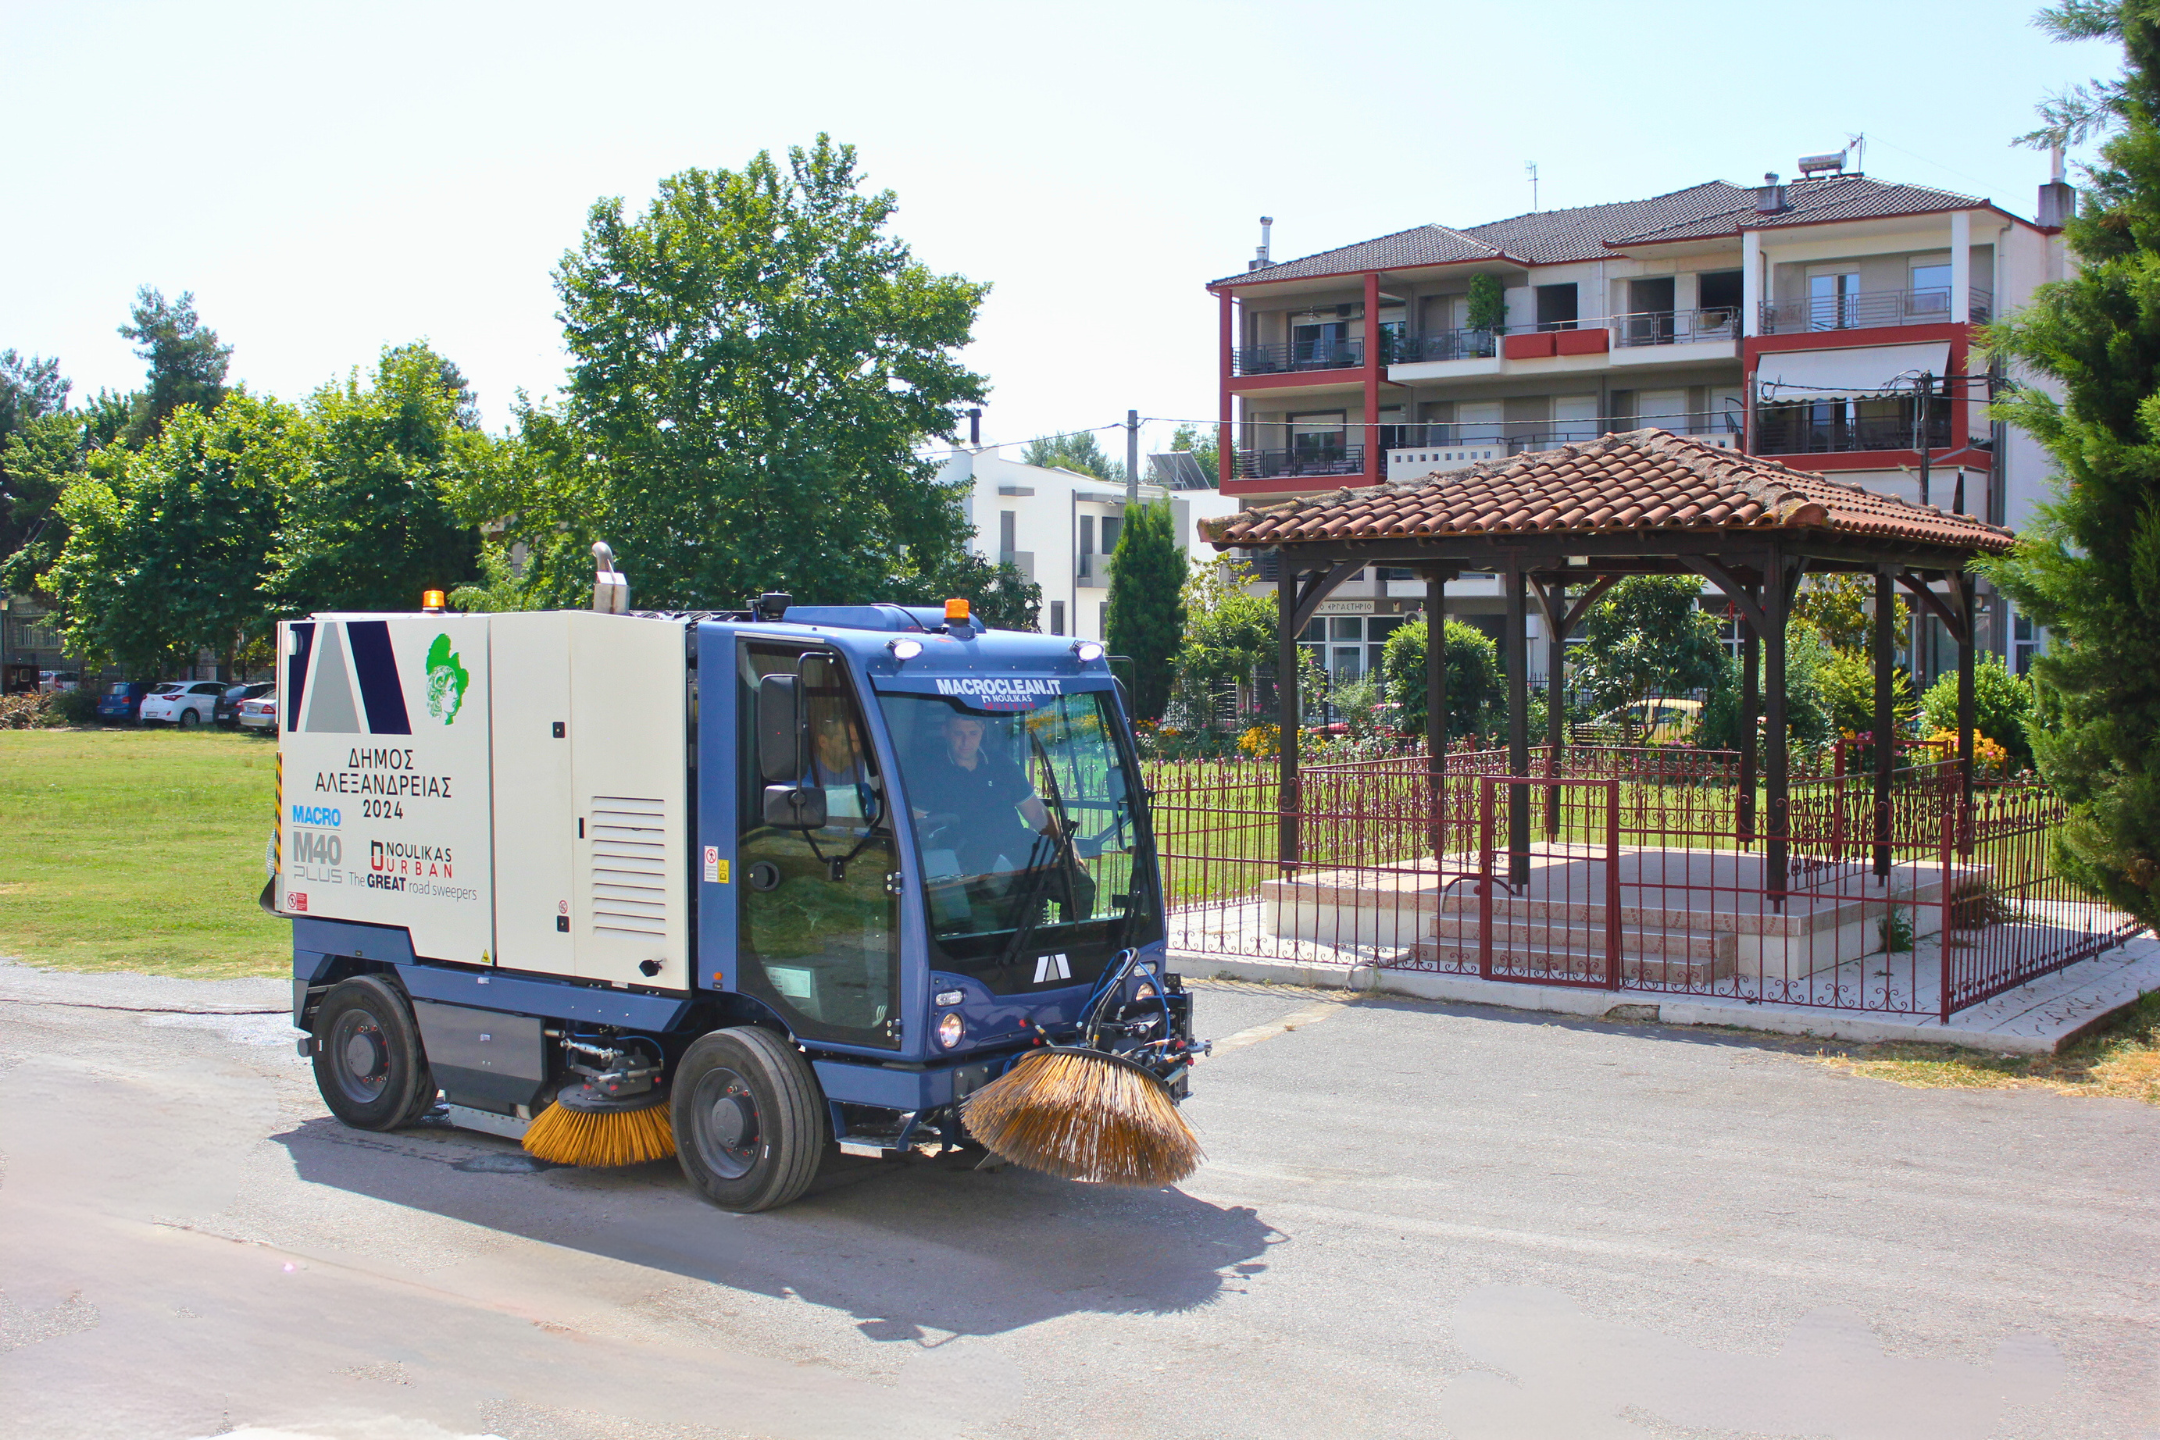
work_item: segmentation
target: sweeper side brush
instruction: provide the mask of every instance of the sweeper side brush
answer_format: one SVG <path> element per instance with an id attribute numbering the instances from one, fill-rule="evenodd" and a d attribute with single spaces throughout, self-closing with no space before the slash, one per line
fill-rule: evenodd
<path id="1" fill-rule="evenodd" d="M 601 1094 L 590 1083 L 564 1088 L 555 1102 L 535 1118 L 522 1139 L 523 1148 L 540 1159 L 563 1165 L 599 1168 L 621 1167 L 674 1157 L 676 1150 L 666 1091 L 656 1088 L 625 1100 Z"/>
<path id="2" fill-rule="evenodd" d="M 1188 1177 L 1205 1158 L 1199 1144 L 1163 1082 L 1142 1065 L 1099 1050 L 1046 1045 L 1025 1055 L 1004 1075 L 961 1101 L 961 1118 L 969 1133 L 1003 1160 L 1065 1179 L 1133 1186 L 1169 1185 Z"/>

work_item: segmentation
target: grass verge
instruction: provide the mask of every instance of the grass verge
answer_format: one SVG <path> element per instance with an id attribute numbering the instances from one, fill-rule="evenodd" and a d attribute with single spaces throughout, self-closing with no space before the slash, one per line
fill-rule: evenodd
<path id="1" fill-rule="evenodd" d="M 2038 1088 L 2065 1095 L 2128 1099 L 2160 1106 L 2160 992 L 2148 995 L 2057 1055 L 2009 1056 L 1951 1046 L 1916 1044 L 1887 1044 L 1818 1055 L 1815 1060 L 1841 1070 L 1917 1088 L 1999 1089 Z"/>
<path id="2" fill-rule="evenodd" d="M 273 822 L 276 745 L 257 737 L 207 729 L 193 732 L 115 728 L 54 731 L 0 731 L 0 936 L 0 954 L 68 971 L 122 971 L 203 978 L 282 974 L 290 964 L 289 927 L 259 910 L 264 848 Z"/>

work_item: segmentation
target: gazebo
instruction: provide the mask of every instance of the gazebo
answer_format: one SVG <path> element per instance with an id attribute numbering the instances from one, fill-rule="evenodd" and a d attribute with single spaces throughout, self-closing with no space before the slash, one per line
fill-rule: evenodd
<path id="1" fill-rule="evenodd" d="M 1824 572 L 1861 573 L 1874 579 L 1875 736 L 1890 736 L 1895 609 L 1900 589 L 1917 609 L 1940 619 L 1957 646 L 1960 805 L 1970 814 L 1976 597 L 1970 562 L 2011 548 L 2011 532 L 1975 519 L 1659 430 L 1645 429 L 1401 481 L 1259 505 L 1202 527 L 1217 548 L 1271 551 L 1279 558 L 1279 859 L 1287 874 L 1299 861 L 1298 636 L 1333 590 L 1366 566 L 1408 567 L 1426 579 L 1428 768 L 1436 794 L 1446 773 L 1445 606 L 1447 584 L 1467 571 L 1498 574 L 1505 601 L 1504 648 L 1508 774 L 1529 779 L 1527 606 L 1538 606 L 1549 647 L 1548 766 L 1561 754 L 1563 653 L 1567 634 L 1612 583 L 1635 574 L 1697 575 L 1726 594 L 1744 630 L 1736 822 L 1742 838 L 1762 841 L 1764 886 L 1773 905 L 1786 894 L 1789 866 L 1786 622 L 1803 575 Z M 1876 743 L 1872 869 L 1890 874 L 1892 744 Z M 1507 786 L 1508 880 L 1523 885 L 1531 868 L 1529 785 Z M 1759 783 L 1766 808 L 1758 833 L 1753 800 Z"/>

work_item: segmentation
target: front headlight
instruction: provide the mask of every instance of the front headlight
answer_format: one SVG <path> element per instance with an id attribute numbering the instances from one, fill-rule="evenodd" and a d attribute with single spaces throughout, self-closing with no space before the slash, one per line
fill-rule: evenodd
<path id="1" fill-rule="evenodd" d="M 941 1047 L 949 1049 L 955 1047 L 964 1036 L 964 1020 L 958 1012 L 949 1012 L 941 1017 L 937 1027 L 937 1035 Z"/>

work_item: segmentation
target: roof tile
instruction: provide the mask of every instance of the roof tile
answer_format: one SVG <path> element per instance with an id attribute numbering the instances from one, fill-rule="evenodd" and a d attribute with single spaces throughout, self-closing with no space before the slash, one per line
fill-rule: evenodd
<path id="1" fill-rule="evenodd" d="M 1501 532 L 1606 533 L 1655 530 L 1812 529 L 1871 539 L 1894 539 L 2002 554 L 2014 544 L 2011 531 L 1900 497 L 1658 430 L 1646 429 L 1404 481 L 1263 505 L 1202 524 L 1202 533 L 1219 548 Z"/>

